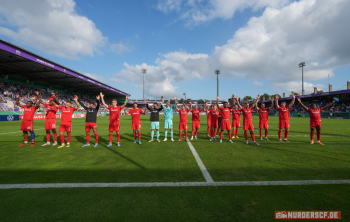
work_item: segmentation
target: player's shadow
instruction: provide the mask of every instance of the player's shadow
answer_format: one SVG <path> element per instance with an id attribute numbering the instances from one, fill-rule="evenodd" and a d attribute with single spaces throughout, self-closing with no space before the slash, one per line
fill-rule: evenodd
<path id="1" fill-rule="evenodd" d="M 144 170 L 147 170 L 147 168 L 138 163 L 131 159 L 125 156 L 119 152 L 112 148 L 104 146 L 104 148 L 105 148 L 110 151 L 123 158 L 133 164 L 139 167 Z M 108 144 L 109 142 L 110 141 L 103 138 L 99 139 L 99 140 L 104 142 L 104 144 Z M 117 145 L 113 143 L 114 147 L 115 146 Z"/>

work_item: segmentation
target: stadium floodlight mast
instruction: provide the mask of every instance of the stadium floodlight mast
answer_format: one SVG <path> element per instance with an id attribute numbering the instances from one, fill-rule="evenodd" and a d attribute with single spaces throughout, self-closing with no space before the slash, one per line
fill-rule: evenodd
<path id="1" fill-rule="evenodd" d="M 143 68 L 142 70 L 143 76 L 143 100 L 145 100 L 145 75 L 147 71 L 148 70 Z"/>
<path id="2" fill-rule="evenodd" d="M 185 103 L 186 101 L 186 93 L 183 93 L 183 94 L 185 97 Z"/>
<path id="3" fill-rule="evenodd" d="M 305 67 L 305 62 L 301 62 L 298 64 L 300 69 L 301 67 L 302 69 L 302 95 L 306 94 L 305 93 L 304 89 L 304 85 L 303 70 L 304 65 Z"/>
<path id="4" fill-rule="evenodd" d="M 216 71 L 215 69 L 215 73 L 217 76 L 217 96 L 219 96 L 219 84 L 218 75 L 220 74 L 220 70 L 218 68 Z"/>

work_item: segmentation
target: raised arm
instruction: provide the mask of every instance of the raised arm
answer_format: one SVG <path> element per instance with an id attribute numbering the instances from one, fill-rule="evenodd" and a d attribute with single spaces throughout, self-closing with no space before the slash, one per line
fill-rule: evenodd
<path id="1" fill-rule="evenodd" d="M 186 106 L 185 102 L 183 102 L 183 107 L 184 105 L 186 109 L 188 109 L 190 108 Z"/>
<path id="2" fill-rule="evenodd" d="M 241 109 L 242 109 L 242 107 L 239 102 L 239 97 L 236 97 L 238 107 Z"/>
<path id="3" fill-rule="evenodd" d="M 146 107 L 144 108 L 146 108 L 150 111 L 151 111 L 153 110 L 149 107 L 148 103 L 149 105 L 149 99 L 147 99 L 146 103 Z"/>
<path id="4" fill-rule="evenodd" d="M 177 102 L 176 97 L 174 97 L 175 101 L 175 108 L 178 112 L 179 110 L 177 106 L 178 102 L 178 100 Z"/>
<path id="5" fill-rule="evenodd" d="M 306 110 L 309 108 L 307 107 L 302 103 L 300 98 L 297 99 L 302 107 Z"/>
<path id="6" fill-rule="evenodd" d="M 277 94 L 275 96 L 276 100 L 275 104 L 277 109 L 279 109 L 278 101 L 279 97 Z"/>
<path id="7" fill-rule="evenodd" d="M 146 110 L 147 110 L 145 106 L 143 113 L 141 114 L 145 115 L 146 114 Z"/>
<path id="8" fill-rule="evenodd" d="M 335 103 L 335 101 L 333 98 L 333 102 L 328 104 L 323 107 L 321 107 L 321 109 L 325 109 L 331 106 Z"/>
<path id="9" fill-rule="evenodd" d="M 192 110 L 192 101 L 191 100 L 189 101 L 190 105 L 190 110 Z"/>
<path id="10" fill-rule="evenodd" d="M 75 106 L 75 110 L 79 109 L 80 107 L 80 105 L 78 101 L 78 96 L 76 95 L 74 95 L 74 98 L 73 98 L 77 106 L 76 108 Z"/>
<path id="11" fill-rule="evenodd" d="M 31 99 L 35 102 L 36 108 L 37 110 L 40 106 L 40 105 L 36 99 L 34 95 Z"/>
<path id="12" fill-rule="evenodd" d="M 101 101 L 103 106 L 105 106 L 105 108 L 108 108 L 108 105 L 105 103 L 104 98 L 104 94 L 103 96 L 102 92 L 100 92 Z"/>
<path id="13" fill-rule="evenodd" d="M 124 108 L 124 112 L 126 115 L 130 115 L 127 108 L 125 106 Z"/>
<path id="14" fill-rule="evenodd" d="M 20 98 L 19 94 L 16 94 L 16 104 L 17 106 L 21 106 L 19 102 L 19 96 Z"/>
<path id="15" fill-rule="evenodd" d="M 233 93 L 232 98 L 232 102 L 233 100 L 232 104 L 231 109 L 233 109 L 235 105 L 235 98 Z"/>
<path id="16" fill-rule="evenodd" d="M 206 109 L 207 104 L 208 106 L 208 102 L 207 100 L 205 104 L 202 108 L 201 111 L 206 111 L 204 112 L 208 111 Z"/>
<path id="17" fill-rule="evenodd" d="M 44 105 L 46 104 L 41 100 L 41 98 L 39 92 L 40 91 L 35 91 L 36 94 L 38 98 L 39 102 L 40 103 Z"/>
<path id="18" fill-rule="evenodd" d="M 81 103 L 83 108 L 86 110 L 90 109 L 86 106 L 84 104 L 80 99 L 78 102 L 79 103 Z"/>
<path id="19" fill-rule="evenodd" d="M 55 97 L 55 93 L 51 93 L 53 98 L 54 98 L 55 103 L 59 105 L 59 102 L 56 96 Z"/>
<path id="20" fill-rule="evenodd" d="M 54 100 L 53 102 L 53 106 L 57 107 L 58 109 L 59 107 L 59 106 Z"/>
<path id="21" fill-rule="evenodd" d="M 216 104 L 219 110 L 220 110 L 219 101 L 219 96 L 217 96 L 217 103 Z"/>
<path id="22" fill-rule="evenodd" d="M 96 110 L 98 111 L 100 107 L 100 95 L 97 95 L 96 97 L 97 101 Z"/>
<path id="23" fill-rule="evenodd" d="M 295 101 L 295 96 L 293 92 L 292 97 L 293 97 L 292 101 L 289 106 L 290 107 L 292 107 L 293 106 Z"/>
<path id="24" fill-rule="evenodd" d="M 120 107 L 123 108 L 126 106 L 128 100 L 128 96 L 125 97 L 125 101 L 124 104 Z"/>
<path id="25" fill-rule="evenodd" d="M 172 97 L 174 98 L 174 103 L 172 107 L 173 107 L 174 110 L 176 106 L 176 100 L 177 102 L 176 97 L 177 96 Z M 169 100 L 169 102 L 170 102 L 170 101 Z"/>
<path id="26" fill-rule="evenodd" d="M 274 106 L 274 97 L 272 97 L 271 100 L 271 105 L 269 109 L 272 109 Z"/>
<path id="27" fill-rule="evenodd" d="M 257 105 L 260 97 L 259 93 L 256 98 L 256 100 L 252 106 L 252 108 L 256 107 L 258 111 L 259 109 Z"/>

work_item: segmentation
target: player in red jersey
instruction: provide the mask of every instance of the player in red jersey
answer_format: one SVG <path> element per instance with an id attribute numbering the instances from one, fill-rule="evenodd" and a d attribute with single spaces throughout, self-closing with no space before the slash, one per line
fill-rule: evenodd
<path id="1" fill-rule="evenodd" d="M 273 108 L 274 104 L 274 98 L 272 98 L 271 101 L 271 106 L 269 108 L 265 108 L 265 103 L 262 103 L 260 109 L 257 105 L 256 108 L 259 114 L 259 123 L 260 135 L 260 139 L 263 140 L 262 134 L 262 130 L 265 129 L 265 140 L 270 140 L 267 138 L 268 134 L 268 118 L 269 118 L 268 114 L 269 110 Z"/>
<path id="2" fill-rule="evenodd" d="M 201 109 L 198 108 L 198 105 L 195 105 L 194 109 L 192 109 L 192 101 L 189 101 L 190 105 L 190 111 L 192 114 L 192 133 L 191 140 L 193 140 L 194 132 L 195 134 L 195 139 L 197 139 L 198 129 L 199 131 L 200 125 L 200 112 L 203 111 L 204 107 Z"/>
<path id="3" fill-rule="evenodd" d="M 248 101 L 245 102 L 244 107 L 241 106 L 239 102 L 239 97 L 236 97 L 237 101 L 236 102 L 240 109 L 243 114 L 243 125 L 244 135 L 246 140 L 246 144 L 248 144 L 248 137 L 247 132 L 249 129 L 250 133 L 250 134 L 253 140 L 253 144 L 258 145 L 259 145 L 255 140 L 254 127 L 252 122 L 252 118 L 253 108 L 257 105 L 258 99 L 260 96 L 258 95 L 256 100 L 254 104 L 250 107 Z"/>
<path id="4" fill-rule="evenodd" d="M 53 102 L 53 105 L 60 109 L 61 111 L 61 121 L 59 130 L 61 143 L 62 145 L 56 148 L 58 148 L 69 147 L 70 145 L 71 136 L 72 120 L 72 116 L 75 110 L 79 109 L 80 105 L 77 100 L 78 100 L 78 98 L 75 94 L 74 99 L 74 100 L 77 106 L 76 107 L 72 107 L 72 103 L 69 101 L 68 100 L 65 104 L 65 106 L 61 106 Z M 65 145 L 64 131 L 65 132 L 67 132 L 67 145 Z"/>
<path id="5" fill-rule="evenodd" d="M 219 109 L 218 111 L 217 108 L 219 106 L 215 105 L 211 105 L 211 109 L 204 109 L 205 112 L 207 112 L 207 115 L 210 115 L 211 124 L 210 122 L 211 129 L 210 133 L 211 137 L 209 141 L 212 141 L 217 139 L 215 138 L 218 127 L 218 120 L 220 113 Z"/>
<path id="6" fill-rule="evenodd" d="M 202 109 L 206 112 L 207 118 L 207 129 L 208 135 L 207 134 L 208 138 L 211 134 L 211 116 L 209 111 L 208 113 L 206 109 L 205 109 L 208 103 L 207 101 L 204 109 Z M 209 110 L 211 110 L 213 106 L 212 104 L 209 108 Z"/>
<path id="7" fill-rule="evenodd" d="M 331 103 L 319 108 L 318 109 L 316 104 L 312 104 L 310 108 L 307 107 L 302 103 L 300 98 L 298 98 L 298 100 L 301 106 L 305 109 L 306 109 L 310 116 L 310 133 L 311 143 L 309 144 L 314 144 L 314 131 L 316 127 L 317 135 L 317 144 L 324 145 L 324 144 L 320 142 L 321 136 L 321 111 L 331 106 L 335 103 L 335 100 Z"/>
<path id="8" fill-rule="evenodd" d="M 222 108 L 219 104 L 219 96 L 217 96 L 217 105 L 221 113 L 222 118 L 221 125 L 220 139 L 220 143 L 222 143 L 223 131 L 227 129 L 229 141 L 231 143 L 233 143 L 231 139 L 231 131 L 230 116 L 231 108 L 232 110 L 233 106 L 229 107 L 227 102 L 224 102 Z"/>
<path id="9" fill-rule="evenodd" d="M 54 136 L 54 141 L 53 146 L 55 146 L 57 145 L 57 141 L 56 122 L 56 114 L 58 110 L 58 108 L 54 105 L 53 101 L 54 102 L 57 104 L 59 104 L 59 102 L 55 95 L 55 93 L 51 93 L 52 96 L 49 99 L 48 103 L 44 103 L 41 99 L 39 92 L 40 91 L 36 91 L 36 92 L 39 102 L 45 106 L 47 110 L 46 111 L 45 125 L 46 135 L 47 142 L 41 146 L 45 146 L 50 145 L 50 136 L 51 138 L 50 130 L 51 130 Z"/>
<path id="10" fill-rule="evenodd" d="M 175 108 L 179 113 L 180 117 L 179 128 L 180 131 L 179 132 L 180 139 L 177 141 L 182 141 L 182 130 L 184 130 L 185 134 L 185 141 L 188 141 L 187 134 L 187 128 L 188 130 L 187 123 L 187 117 L 189 110 L 187 109 L 189 109 L 184 102 L 181 108 L 182 109 L 178 109 L 177 104 L 177 102 Z"/>
<path id="11" fill-rule="evenodd" d="M 128 96 L 126 96 L 124 104 L 121 106 L 117 106 L 117 100 L 115 99 L 112 100 L 112 106 L 107 105 L 104 100 L 104 96 L 101 91 L 100 95 L 102 104 L 108 109 L 110 113 L 109 116 L 109 144 L 106 146 L 108 147 L 112 146 L 113 133 L 114 131 L 116 132 L 117 140 L 117 146 L 120 146 L 120 122 L 119 124 L 120 118 L 120 111 L 126 106 L 128 98 Z"/>
<path id="12" fill-rule="evenodd" d="M 293 97 L 292 101 L 289 106 L 286 106 L 286 102 L 282 102 L 280 107 L 278 104 L 279 95 L 276 95 L 276 108 L 278 109 L 279 113 L 279 129 L 278 134 L 279 138 L 279 142 L 282 142 L 282 130 L 285 129 L 285 134 L 284 141 L 286 142 L 290 142 L 287 140 L 290 126 L 289 123 L 289 117 L 290 119 L 289 113 L 289 109 L 293 106 L 295 101 L 295 96 L 293 92 L 292 98 Z"/>
<path id="13" fill-rule="evenodd" d="M 31 134 L 31 146 L 34 146 L 35 144 L 35 136 L 33 124 L 34 122 L 34 114 L 36 110 L 40 107 L 40 105 L 37 101 L 35 97 L 30 98 L 35 102 L 35 106 L 33 106 L 33 102 L 31 101 L 27 101 L 26 105 L 20 105 L 19 100 L 19 94 L 16 94 L 16 105 L 24 109 L 23 113 L 23 117 L 21 125 L 20 130 L 23 131 L 24 141 L 24 143 L 18 146 L 21 146 L 28 145 L 28 130 Z"/>
<path id="14" fill-rule="evenodd" d="M 238 136 L 238 129 L 240 126 L 240 122 L 241 118 L 240 117 L 241 111 L 236 103 L 236 101 L 234 95 L 232 95 L 233 105 L 233 109 L 231 109 L 232 117 L 232 129 L 233 127 L 232 134 L 232 139 L 236 138 L 240 138 Z"/>
<path id="15" fill-rule="evenodd" d="M 132 127 L 134 135 L 135 140 L 134 143 L 135 143 L 139 142 L 137 143 L 141 144 L 141 123 L 140 116 L 141 114 L 145 115 L 146 111 L 146 106 L 143 111 L 142 109 L 137 107 L 137 103 L 135 102 L 134 101 L 133 108 L 129 110 L 126 110 L 126 108 L 124 108 L 126 114 L 132 116 Z M 139 140 L 137 142 L 137 138 L 136 136 L 138 133 L 138 138 Z"/>

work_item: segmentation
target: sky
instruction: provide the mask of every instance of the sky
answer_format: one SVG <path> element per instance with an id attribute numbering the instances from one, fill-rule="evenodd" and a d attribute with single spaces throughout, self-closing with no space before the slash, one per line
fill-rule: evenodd
<path id="1" fill-rule="evenodd" d="M 130 94 L 132 99 L 143 99 L 143 81 L 142 68 L 147 68 L 145 90 L 146 98 L 153 99 L 177 97 L 181 99 L 184 92 L 190 99 L 207 99 L 212 100 L 216 98 L 216 79 L 215 70 L 220 68 L 219 83 L 220 100 L 230 98 L 232 94 L 243 97 L 248 95 L 254 97 L 258 94 L 290 94 L 291 90 L 301 94 L 301 70 L 297 64 L 305 61 L 304 74 L 304 85 L 307 94 L 313 92 L 314 87 L 327 91 L 329 81 L 333 86 L 333 90 L 346 89 L 346 81 L 350 81 L 350 0 L 302 0 L 298 1 L 284 0 L 138 0 L 131 1 L 52 0 L 0 0 L 0 38 L 20 46 L 42 56 Z"/>

